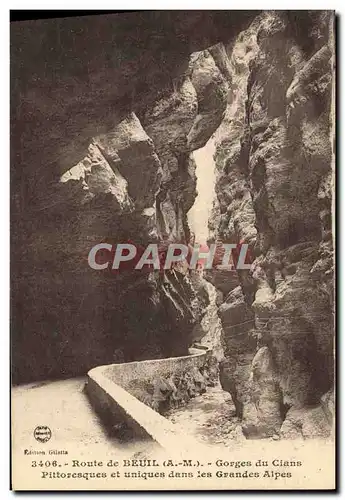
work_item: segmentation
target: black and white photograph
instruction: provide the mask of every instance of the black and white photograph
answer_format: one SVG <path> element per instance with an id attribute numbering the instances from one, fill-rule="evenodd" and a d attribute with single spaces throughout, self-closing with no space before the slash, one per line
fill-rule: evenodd
<path id="1" fill-rule="evenodd" d="M 11 423 L 12 489 L 16 491 L 141 490 L 331 490 L 335 488 L 335 351 L 335 311 L 336 15 L 334 10 L 141 10 L 120 12 L 54 11 L 56 16 L 20 18 L 20 11 L 10 11 L 10 263 Z"/>

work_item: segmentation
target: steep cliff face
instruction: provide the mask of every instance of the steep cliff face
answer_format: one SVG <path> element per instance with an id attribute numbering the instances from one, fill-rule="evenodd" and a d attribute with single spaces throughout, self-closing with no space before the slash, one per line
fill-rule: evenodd
<path id="1" fill-rule="evenodd" d="M 284 436 L 300 438 L 329 434 L 332 406 L 333 367 L 332 116 L 333 55 L 332 14 L 327 12 L 266 12 L 261 14 L 236 11 L 227 15 L 221 12 L 126 14 L 119 19 L 109 16 L 39 22 L 12 28 L 12 119 L 11 123 L 12 239 L 12 307 L 13 369 L 14 382 L 84 373 L 97 364 L 183 355 L 195 340 L 217 345 L 217 357 L 221 362 L 220 379 L 224 389 L 230 391 L 246 437 Z M 195 165 L 192 152 L 204 146 L 212 135 L 216 142 L 217 196 L 209 226 L 212 240 L 249 243 L 252 265 L 250 271 L 209 270 L 204 274 L 217 290 L 203 283 L 199 276 L 176 270 L 163 273 L 117 272 L 91 270 L 86 259 L 91 248 L 99 242 L 119 243 L 130 241 L 141 247 L 150 242 L 187 242 L 190 234 L 186 215 L 196 198 Z"/>
<path id="2" fill-rule="evenodd" d="M 15 382 L 83 373 L 98 364 L 183 355 L 194 340 L 194 328 L 201 318 L 208 300 L 203 285 L 182 272 L 155 273 L 96 271 L 88 266 L 87 257 L 91 248 L 99 242 L 120 243 L 131 241 L 138 246 L 160 241 L 186 241 L 190 238 L 186 214 L 193 204 L 196 194 L 195 166 L 191 155 L 192 151 L 204 145 L 222 121 L 227 104 L 229 82 L 223 45 L 210 46 L 235 37 L 255 14 L 239 13 L 224 19 L 220 13 L 194 14 L 147 12 L 134 15 L 89 17 L 18 24 L 12 28 L 12 246 L 12 304 L 13 378 Z"/>
<path id="3" fill-rule="evenodd" d="M 333 346 L 333 260 L 331 207 L 333 174 L 332 132 L 333 52 L 333 16 L 331 12 L 300 13 L 295 19 L 292 12 L 268 12 L 259 16 L 228 50 L 232 75 L 232 98 L 220 129 L 216 157 L 218 173 L 217 186 L 217 204 L 211 223 L 214 237 L 226 242 L 247 242 L 254 258 L 250 271 L 238 271 L 238 279 L 224 295 L 224 301 L 219 310 L 224 329 L 225 357 L 221 370 L 222 385 L 232 394 L 246 437 L 270 436 L 279 433 L 284 437 L 328 436 L 330 429 L 329 411 L 324 406 L 334 383 Z"/>

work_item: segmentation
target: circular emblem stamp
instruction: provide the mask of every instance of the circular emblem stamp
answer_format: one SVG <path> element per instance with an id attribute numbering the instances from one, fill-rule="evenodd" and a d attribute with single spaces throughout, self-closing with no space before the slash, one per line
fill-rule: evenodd
<path id="1" fill-rule="evenodd" d="M 51 429 L 47 426 L 37 426 L 34 431 L 34 436 L 36 440 L 42 443 L 49 441 L 52 435 Z"/>

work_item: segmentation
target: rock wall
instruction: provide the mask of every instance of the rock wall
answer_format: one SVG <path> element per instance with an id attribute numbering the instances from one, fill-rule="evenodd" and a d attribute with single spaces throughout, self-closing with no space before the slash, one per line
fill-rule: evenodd
<path id="1" fill-rule="evenodd" d="M 194 287 L 186 272 L 155 273 L 96 271 L 88 267 L 87 256 L 93 245 L 105 241 L 116 244 L 130 240 L 139 246 L 158 241 L 189 241 L 189 231 L 186 216 L 196 197 L 195 167 L 190 152 L 204 145 L 222 121 L 227 104 L 229 77 L 223 38 L 227 43 L 249 24 L 255 13 L 237 12 L 225 17 L 220 13 L 167 13 L 153 12 L 48 20 L 14 24 L 11 28 L 11 49 L 12 67 L 11 98 L 12 268 L 11 301 L 14 382 L 84 373 L 99 364 L 185 355 L 193 340 L 193 329 L 201 318 L 208 299 L 201 286 Z"/>
<path id="2" fill-rule="evenodd" d="M 219 309 L 224 331 L 225 356 L 220 376 L 223 387 L 231 393 L 246 437 L 263 437 L 279 434 L 283 437 L 327 436 L 330 431 L 330 413 L 324 409 L 334 382 L 333 337 L 334 333 L 332 212 L 333 166 L 333 125 L 332 106 L 334 78 L 333 13 L 329 11 L 311 12 L 266 12 L 258 16 L 247 30 L 243 31 L 235 42 L 227 46 L 232 78 L 229 104 L 218 134 L 218 144 L 215 156 L 218 174 L 216 186 L 217 198 L 210 226 L 214 240 L 248 243 L 252 258 L 251 270 L 238 271 L 237 277 L 231 276 L 225 289 L 221 272 L 209 278 L 223 293 L 223 301 Z"/>

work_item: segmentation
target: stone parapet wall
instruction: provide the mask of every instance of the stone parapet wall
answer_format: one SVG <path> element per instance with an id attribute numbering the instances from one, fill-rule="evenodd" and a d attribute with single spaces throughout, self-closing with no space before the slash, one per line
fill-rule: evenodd
<path id="1" fill-rule="evenodd" d="M 172 407 L 180 406 L 193 397 L 205 391 L 207 385 L 214 385 L 218 378 L 217 365 L 212 355 L 212 350 L 202 348 L 191 348 L 189 356 L 101 366 L 89 371 L 86 389 L 92 405 L 111 430 L 124 439 L 133 438 L 152 438 L 165 448 L 170 448 L 176 438 L 181 438 L 178 428 L 158 413 L 163 413 Z"/>

